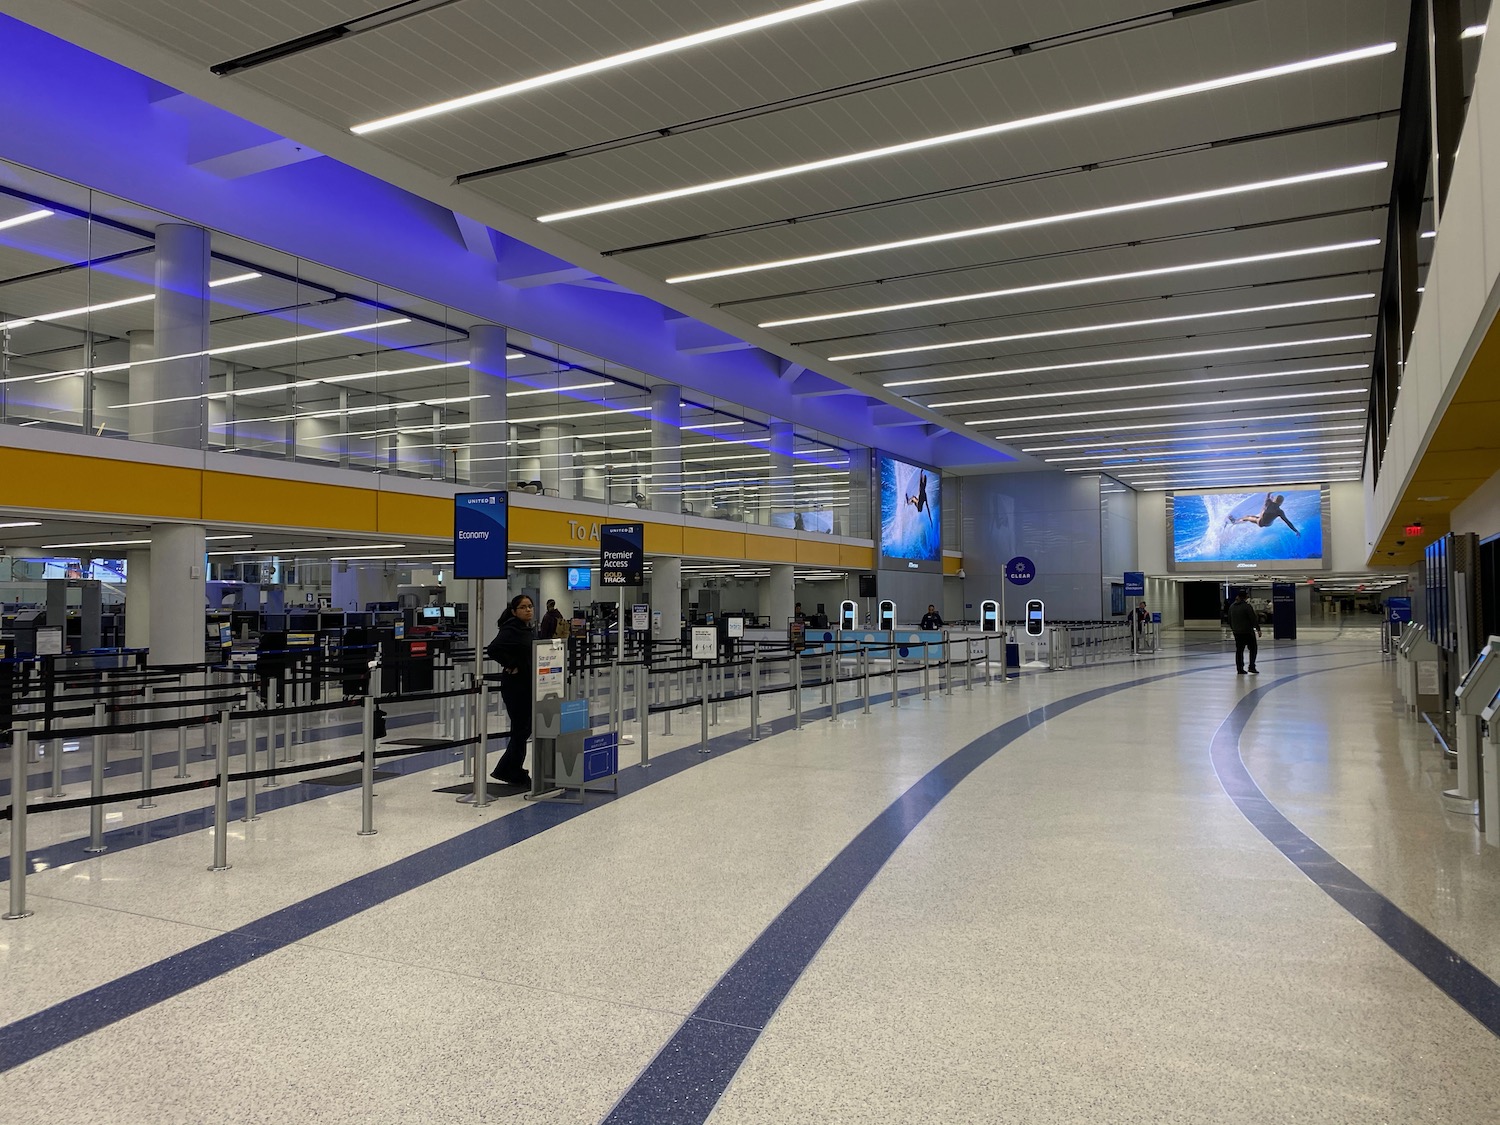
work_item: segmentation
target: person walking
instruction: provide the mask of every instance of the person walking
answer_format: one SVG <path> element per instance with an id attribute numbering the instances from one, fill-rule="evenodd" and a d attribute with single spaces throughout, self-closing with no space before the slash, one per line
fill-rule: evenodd
<path id="1" fill-rule="evenodd" d="M 1254 606 L 1249 603 L 1247 590 L 1241 588 L 1228 610 L 1229 624 L 1235 640 L 1236 666 L 1238 674 L 1246 674 L 1245 654 L 1248 648 L 1249 660 L 1248 674 L 1258 674 L 1256 663 L 1258 649 L 1257 639 L 1261 633 L 1259 616 Z"/>
<path id="2" fill-rule="evenodd" d="M 526 744 L 532 732 L 533 642 L 534 603 L 528 594 L 520 594 L 512 598 L 498 622 L 498 632 L 485 650 L 486 656 L 501 666 L 500 690 L 510 721 L 510 734 L 506 749 L 490 776 L 503 784 L 531 787 L 532 779 L 525 769 Z M 485 742 L 482 738 L 479 753 L 484 754 Z"/>
<path id="3" fill-rule="evenodd" d="M 564 620 L 563 615 L 557 608 L 555 599 L 548 599 L 546 603 L 546 611 L 538 627 L 537 639 L 551 639 L 560 637 L 565 635 L 560 629 Z"/>

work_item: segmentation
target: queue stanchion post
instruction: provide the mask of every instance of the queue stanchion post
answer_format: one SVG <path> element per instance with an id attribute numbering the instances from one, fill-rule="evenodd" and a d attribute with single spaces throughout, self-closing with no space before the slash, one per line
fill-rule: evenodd
<path id="1" fill-rule="evenodd" d="M 800 652 L 794 650 L 791 656 L 791 671 L 794 720 L 794 729 L 800 731 L 802 727 L 802 693 L 801 656 Z"/>
<path id="2" fill-rule="evenodd" d="M 922 670 L 922 689 L 924 701 L 930 701 L 930 643 L 925 639 L 921 642 L 923 655 Z"/>
<path id="3" fill-rule="evenodd" d="M 641 681 L 637 679 L 637 716 L 640 733 L 640 765 L 642 769 L 650 768 L 649 748 L 651 708 L 652 704 L 651 691 L 651 676 L 649 662 L 643 666 L 645 673 L 645 691 L 641 690 Z"/>
<path id="4" fill-rule="evenodd" d="M 26 908 L 27 852 L 27 819 L 26 806 L 28 795 L 29 723 L 23 722 L 11 727 L 12 758 L 11 781 L 10 875 L 8 911 L 3 916 L 4 920 L 19 920 L 31 916 L 33 912 Z"/>
<path id="5" fill-rule="evenodd" d="M 460 733 L 466 741 L 464 751 L 462 779 L 470 777 L 475 770 L 475 761 L 479 752 L 479 746 L 475 739 L 478 727 L 473 718 L 476 707 L 474 693 L 476 689 L 473 673 L 465 673 L 465 694 L 460 697 Z"/>
<path id="6" fill-rule="evenodd" d="M 91 738 L 91 776 L 90 789 L 92 802 L 90 806 L 90 842 L 84 851 L 95 854 L 106 851 L 104 840 L 104 809 L 102 801 L 104 790 L 104 775 L 107 765 L 107 736 L 104 732 L 105 724 L 105 704 L 97 702 L 94 709 L 94 723 L 95 733 Z"/>
<path id="7" fill-rule="evenodd" d="M 703 755 L 709 753 L 708 740 L 710 695 L 709 678 L 707 674 L 708 665 L 706 661 L 701 665 L 702 671 L 700 678 L 700 744 L 698 752 Z"/>
<path id="8" fill-rule="evenodd" d="M 45 743 L 48 749 L 51 778 L 51 787 L 48 794 L 49 798 L 60 798 L 64 796 L 62 763 L 64 738 L 54 737 Z"/>
<path id="9" fill-rule="evenodd" d="M 891 679 L 892 685 L 891 698 L 892 708 L 899 707 L 899 653 L 893 639 L 888 648 L 891 664 Z"/>
<path id="10" fill-rule="evenodd" d="M 965 688 L 966 691 L 973 691 L 973 686 L 974 673 L 973 664 L 973 654 L 970 647 L 970 643 L 966 637 L 962 642 L 964 646 Z"/>
<path id="11" fill-rule="evenodd" d="M 749 741 L 760 741 L 759 728 L 759 680 L 758 647 L 751 649 L 751 655 L 749 675 Z"/>
<path id="12" fill-rule="evenodd" d="M 213 873 L 228 870 L 231 866 L 227 859 L 227 846 L 229 811 L 229 749 L 232 720 L 232 712 L 226 709 L 220 713 L 216 731 L 215 765 L 217 777 L 214 804 L 214 847 L 213 864 L 207 869 Z"/>
<path id="13" fill-rule="evenodd" d="M 481 679 L 479 685 L 479 704 L 478 708 L 480 719 L 476 732 L 477 740 L 474 751 L 473 804 L 475 808 L 483 808 L 489 805 L 487 758 L 489 689 L 488 681 Z"/>
<path id="14" fill-rule="evenodd" d="M 364 837 L 378 834 L 373 825 L 373 799 L 376 705 L 374 691 L 374 671 L 377 665 L 372 662 L 371 690 L 366 694 L 363 707 L 361 781 L 361 827 L 357 835 Z M 479 785 L 483 787 L 482 772 L 476 769 L 476 776 L 480 778 Z"/>
<path id="15" fill-rule="evenodd" d="M 154 757 L 151 730 L 138 731 L 138 745 L 141 750 L 141 773 L 143 794 L 137 808 L 142 809 L 151 809 L 157 807 L 150 794 L 154 784 Z M 149 721 L 151 716 L 150 705 L 153 701 L 153 688 L 148 684 L 144 689 L 144 708 L 137 713 L 142 721 Z"/>
<path id="16" fill-rule="evenodd" d="M 862 712 L 867 715 L 870 713 L 869 653 L 867 644 L 862 643 L 859 650 L 860 666 L 860 671 L 862 682 Z"/>
<path id="17" fill-rule="evenodd" d="M 177 770 L 175 775 L 176 779 L 184 779 L 189 777 L 187 762 L 187 727 L 184 719 L 185 697 L 179 693 L 178 700 L 178 706 L 172 710 L 177 724 Z"/>
<path id="18" fill-rule="evenodd" d="M 243 722 L 245 733 L 245 762 L 246 766 L 244 808 L 241 820 L 248 823 L 259 819 L 256 809 L 257 783 L 254 773 L 258 763 L 258 723 L 253 707 L 245 713 Z M 251 698 L 251 703 L 259 703 L 258 695 Z"/>

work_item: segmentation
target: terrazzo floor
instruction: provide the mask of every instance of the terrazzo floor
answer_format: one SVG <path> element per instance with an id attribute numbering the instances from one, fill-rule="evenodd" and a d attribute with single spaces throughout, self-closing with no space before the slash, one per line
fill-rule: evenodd
<path id="1" fill-rule="evenodd" d="M 1285 858 L 1226 796 L 1209 753 L 1216 734 L 1246 693 L 1258 693 L 1239 739 L 1240 756 L 1267 800 L 1334 857 L 1491 980 L 1500 980 L 1500 854 L 1440 798 L 1452 776 L 1425 729 L 1392 705 L 1394 669 L 1373 632 L 1344 631 L 1264 646 L 1259 678 L 1234 675 L 1232 653 L 1216 638 L 1170 639 L 1157 656 L 874 704 L 866 716 L 846 684 L 836 719 L 809 688 L 802 731 L 791 730 L 786 695 L 763 705 L 764 738 L 747 741 L 744 704 L 723 707 L 710 754 L 697 754 L 697 715 L 683 712 L 669 737 L 654 719 L 649 770 L 623 747 L 621 795 L 576 810 L 506 798 L 481 811 L 432 791 L 460 778 L 451 759 L 378 783 L 375 837 L 358 838 L 359 792 L 330 792 L 232 825 L 229 872 L 207 873 L 211 835 L 198 829 L 31 875 L 28 919 L 0 923 L 0 1123 L 277 1122 L 755 1123 L 782 1122 L 1483 1122 L 1500 1120 L 1500 1039 Z M 31 831 L 33 847 L 78 833 L 77 820 Z M 436 734 L 419 721 L 393 738 Z"/>

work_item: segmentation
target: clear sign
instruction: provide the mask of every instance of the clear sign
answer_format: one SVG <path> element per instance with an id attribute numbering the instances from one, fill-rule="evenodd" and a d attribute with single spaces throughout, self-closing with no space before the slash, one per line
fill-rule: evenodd
<path id="1" fill-rule="evenodd" d="M 1015 585 L 1023 586 L 1030 583 L 1036 576 L 1036 567 L 1032 560 L 1023 556 L 1016 556 L 1009 560 L 1006 566 L 1006 578 Z"/>
<path id="2" fill-rule="evenodd" d="M 693 626 L 691 633 L 691 656 L 695 659 L 712 660 L 717 654 L 717 631 L 715 627 Z"/>
<path id="3" fill-rule="evenodd" d="M 646 631 L 650 626 L 650 612 L 648 604 L 632 604 L 631 628 L 636 631 Z"/>
<path id="4" fill-rule="evenodd" d="M 641 586 L 644 582 L 644 523 L 600 525 L 600 587 Z"/>
<path id="5" fill-rule="evenodd" d="M 459 493 L 454 497 L 454 524 L 453 541 L 454 557 L 453 576 L 458 579 L 499 579 L 507 577 L 508 523 L 507 493 L 503 492 Z"/>

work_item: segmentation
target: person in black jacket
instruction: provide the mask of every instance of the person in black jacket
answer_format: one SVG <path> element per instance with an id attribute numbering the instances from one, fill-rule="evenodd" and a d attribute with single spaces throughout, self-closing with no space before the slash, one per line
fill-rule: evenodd
<path id="1" fill-rule="evenodd" d="M 1259 616 L 1254 607 L 1249 603 L 1247 591 L 1241 588 L 1228 611 L 1229 626 L 1235 638 L 1237 674 L 1245 674 L 1247 670 L 1244 661 L 1244 656 L 1247 649 L 1249 654 L 1249 674 L 1257 674 L 1256 661 L 1258 650 L 1257 638 L 1261 633 Z"/>
<path id="2" fill-rule="evenodd" d="M 531 736 L 533 712 L 532 693 L 534 649 L 533 644 L 534 634 L 533 627 L 534 605 L 529 595 L 521 594 L 511 599 L 506 610 L 499 619 L 497 635 L 485 649 L 486 656 L 501 666 L 500 688 L 510 721 L 510 734 L 507 747 L 490 776 L 504 784 L 531 787 L 532 781 L 524 767 L 527 742 Z"/>
<path id="3" fill-rule="evenodd" d="M 939 630 L 943 628 L 943 621 L 934 604 L 929 604 L 926 613 L 921 619 L 920 628 L 924 630 Z"/>

